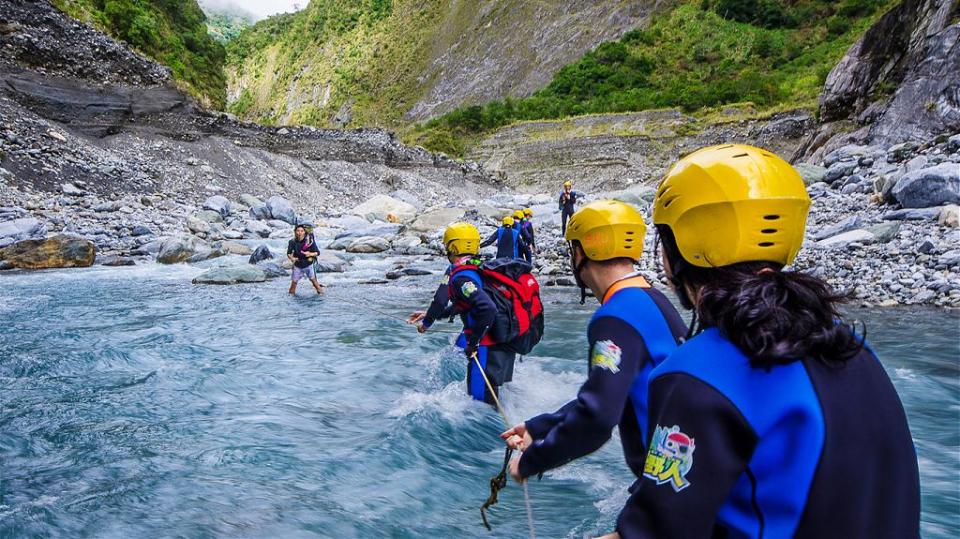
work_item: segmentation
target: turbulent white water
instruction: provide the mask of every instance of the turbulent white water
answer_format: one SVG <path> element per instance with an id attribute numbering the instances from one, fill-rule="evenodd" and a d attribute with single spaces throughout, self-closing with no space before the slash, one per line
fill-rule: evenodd
<path id="1" fill-rule="evenodd" d="M 305 537 L 490 537 L 479 520 L 479 508 L 489 492 L 488 481 L 501 465 L 500 419 L 492 409 L 470 400 L 463 391 L 465 361 L 450 347 L 451 333 L 418 334 L 399 319 L 427 302 L 438 278 L 426 277 L 379 285 L 356 285 L 357 280 L 381 277 L 392 261 L 358 257 L 350 273 L 324 277 L 331 288 L 320 298 L 303 285 L 297 298 L 285 296 L 286 281 L 228 287 L 198 287 L 189 283 L 203 268 L 156 265 L 0 274 L 0 395 L 0 536 L 142 537 L 149 536 Z M 958 527 L 958 384 L 957 315 L 940 311 L 853 311 L 868 323 L 869 337 L 885 362 L 907 408 L 920 457 L 924 495 L 923 536 L 950 538 Z M 632 481 L 615 439 L 595 454 L 551 473 L 529 486 L 538 536 L 578 538 L 609 531 Z M 517 367 L 515 381 L 502 392 L 507 413 L 514 422 L 553 408 L 573 397 L 585 373 L 584 328 L 592 306 L 579 307 L 574 290 L 545 291 L 548 330 L 543 343 Z M 526 514 L 520 489 L 511 483 L 490 513 L 495 537 L 526 536 Z"/>

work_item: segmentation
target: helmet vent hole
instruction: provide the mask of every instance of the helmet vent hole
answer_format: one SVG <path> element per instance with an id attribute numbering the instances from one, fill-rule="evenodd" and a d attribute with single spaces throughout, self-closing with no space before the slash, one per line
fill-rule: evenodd
<path id="1" fill-rule="evenodd" d="M 777 220 L 781 217 L 778 215 L 765 215 L 763 218 L 766 220 Z"/>
<path id="2" fill-rule="evenodd" d="M 769 228 L 768 229 L 764 229 L 760 231 L 764 234 L 773 234 L 777 232 L 779 230 L 775 229 Z"/>
<path id="3" fill-rule="evenodd" d="M 758 244 L 758 246 L 763 247 L 770 247 L 774 246 L 774 243 L 772 242 L 762 242 Z"/>
<path id="4" fill-rule="evenodd" d="M 742 154 L 737 154 L 731 157 L 735 158 L 748 157 L 749 154 L 745 153 L 740 153 Z"/>
<path id="5" fill-rule="evenodd" d="M 678 197 L 674 197 L 669 200 L 666 201 L 663 206 L 664 208 L 668 208 Z"/>

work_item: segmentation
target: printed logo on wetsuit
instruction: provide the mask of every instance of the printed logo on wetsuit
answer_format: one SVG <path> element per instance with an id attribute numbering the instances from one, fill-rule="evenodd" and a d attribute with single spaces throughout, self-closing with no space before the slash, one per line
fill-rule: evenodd
<path id="1" fill-rule="evenodd" d="M 468 298 L 477 291 L 477 286 L 471 281 L 466 281 L 461 287 L 461 291 L 464 296 Z"/>
<path id="2" fill-rule="evenodd" d="M 615 374 L 620 371 L 619 366 L 621 359 L 621 348 L 611 340 L 603 340 L 595 343 L 590 363 L 591 367 L 599 367 L 610 371 Z"/>
<path id="3" fill-rule="evenodd" d="M 643 476 L 653 480 L 660 486 L 668 482 L 677 493 L 690 485 L 686 477 L 693 464 L 693 455 L 695 448 L 695 443 L 694 439 L 683 433 L 677 425 L 668 428 L 657 425 L 645 462 Z"/>

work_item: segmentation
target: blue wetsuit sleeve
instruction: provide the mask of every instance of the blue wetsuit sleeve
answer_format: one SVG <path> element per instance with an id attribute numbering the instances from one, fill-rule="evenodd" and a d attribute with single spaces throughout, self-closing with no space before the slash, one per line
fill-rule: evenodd
<path id="1" fill-rule="evenodd" d="M 463 276 L 456 276 L 453 281 L 451 288 L 453 296 L 450 300 L 466 302 L 469 306 L 467 311 L 469 315 L 467 319 L 468 323 L 466 327 L 470 330 L 468 340 L 469 344 L 477 344 L 495 320 L 496 314 L 496 306 L 487 294 L 473 280 Z"/>
<path id="2" fill-rule="evenodd" d="M 561 409 L 562 417 L 540 438 L 535 437 L 534 442 L 523 454 L 520 461 L 521 476 L 528 477 L 562 465 L 599 449 L 610 437 L 613 429 L 622 417 L 632 384 L 641 367 L 649 359 L 647 349 L 642 338 L 635 329 L 620 319 L 606 317 L 596 320 L 591 326 L 589 338 L 590 348 L 588 378 L 579 391 L 576 400 Z M 535 419 L 533 423 L 535 430 L 540 430 L 542 422 Z"/>
<path id="3" fill-rule="evenodd" d="M 436 291 L 433 299 L 422 322 L 424 326 L 429 328 L 437 320 L 450 316 L 449 311 L 451 307 L 449 305 L 449 295 L 448 286 L 445 282 L 440 284 Z"/>
<path id="4" fill-rule="evenodd" d="M 675 537 L 712 537 L 717 514 L 738 480 L 748 469 L 748 465 L 757 443 L 757 436 L 732 401 L 713 387 L 687 373 L 669 373 L 649 381 L 649 448 L 642 477 L 630 488 L 631 494 L 617 521 L 617 530 L 623 539 Z"/>
<path id="5" fill-rule="evenodd" d="M 481 248 L 489 246 L 496 242 L 497 238 L 497 230 L 495 230 L 487 239 L 483 241 L 480 245 Z"/>

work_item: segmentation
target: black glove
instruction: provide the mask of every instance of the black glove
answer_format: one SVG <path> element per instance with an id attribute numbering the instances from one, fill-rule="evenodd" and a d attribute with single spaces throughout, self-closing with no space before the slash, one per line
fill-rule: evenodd
<path id="1" fill-rule="evenodd" d="M 464 354 L 468 359 L 472 359 L 476 355 L 478 351 L 478 344 L 474 343 L 468 343 L 464 349 Z"/>

